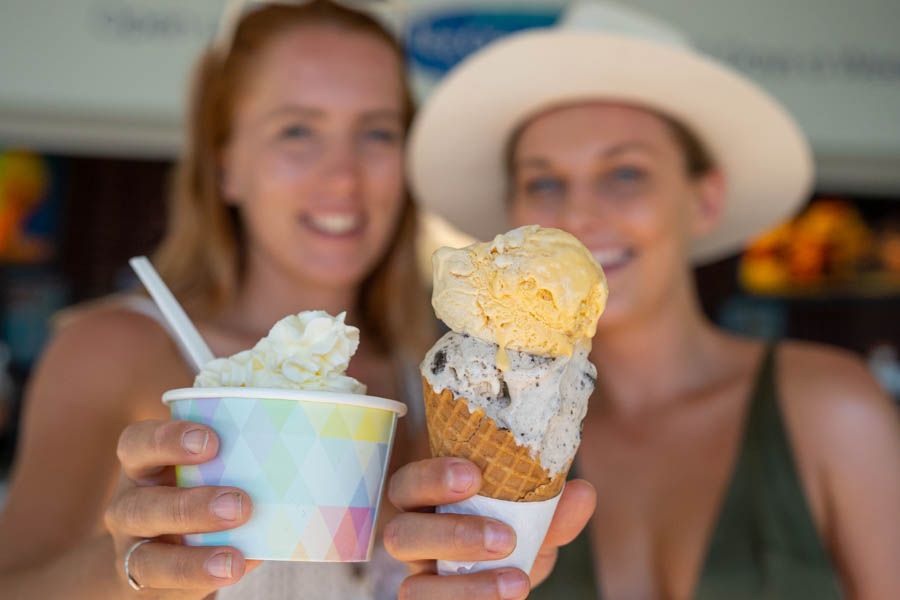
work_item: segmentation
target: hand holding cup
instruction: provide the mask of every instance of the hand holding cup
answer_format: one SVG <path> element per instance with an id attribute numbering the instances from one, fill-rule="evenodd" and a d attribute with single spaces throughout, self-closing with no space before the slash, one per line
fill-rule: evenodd
<path id="1" fill-rule="evenodd" d="M 128 552 L 128 574 L 132 579 L 132 585 L 155 593 L 154 597 L 172 599 L 203 598 L 218 588 L 235 583 L 258 563 L 245 560 L 241 552 L 232 547 L 190 547 L 181 544 L 181 536 L 190 533 L 224 531 L 246 523 L 252 512 L 252 501 L 246 493 L 238 488 L 205 486 L 192 488 L 175 488 L 175 465 L 198 465 L 212 460 L 218 454 L 219 440 L 214 430 L 196 423 L 181 421 L 143 421 L 128 426 L 120 436 L 117 453 L 122 466 L 122 475 L 118 489 L 106 512 L 105 521 L 115 543 L 117 569 L 126 585 L 124 562 Z"/>

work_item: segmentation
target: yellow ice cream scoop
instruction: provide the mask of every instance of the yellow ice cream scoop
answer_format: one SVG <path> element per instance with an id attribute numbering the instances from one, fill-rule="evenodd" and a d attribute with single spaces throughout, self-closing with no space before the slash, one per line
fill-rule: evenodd
<path id="1" fill-rule="evenodd" d="M 434 283 L 432 302 L 436 315 L 452 329 L 499 345 L 498 366 L 504 368 L 506 348 L 544 356 L 570 356 L 577 344 L 594 336 L 598 319 L 604 309 L 608 293 L 604 272 L 589 251 L 572 235 L 557 229 L 525 226 L 497 236 L 492 242 L 478 243 L 459 249 L 441 248 L 433 255 Z"/>

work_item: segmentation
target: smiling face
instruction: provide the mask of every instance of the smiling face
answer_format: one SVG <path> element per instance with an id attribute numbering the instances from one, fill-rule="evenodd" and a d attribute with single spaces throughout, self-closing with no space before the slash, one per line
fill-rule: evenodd
<path id="1" fill-rule="evenodd" d="M 511 159 L 510 213 L 513 226 L 533 223 L 563 229 L 578 237 L 592 252 L 607 274 L 610 292 L 606 311 L 600 322 L 600 330 L 653 311 L 664 304 L 687 279 L 691 240 L 713 229 L 720 215 L 724 192 L 720 175 L 714 171 L 701 175 L 690 175 L 684 148 L 671 124 L 652 112 L 633 107 L 602 103 L 590 103 L 556 109 L 537 116 L 521 129 L 513 147 Z"/>
<path id="2" fill-rule="evenodd" d="M 385 252 L 395 230 L 403 202 L 403 175 L 404 103 L 401 68 L 395 51 L 375 36 L 320 24 L 295 27 L 270 41 L 256 59 L 235 105 L 230 138 L 222 157 L 222 191 L 226 201 L 238 207 L 244 226 L 250 263 L 261 257 L 299 282 L 334 288 L 360 284 Z"/>

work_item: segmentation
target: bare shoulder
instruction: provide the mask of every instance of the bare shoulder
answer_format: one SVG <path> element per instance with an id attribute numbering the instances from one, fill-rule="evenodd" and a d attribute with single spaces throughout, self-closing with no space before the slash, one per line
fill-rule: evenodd
<path id="1" fill-rule="evenodd" d="M 779 400 L 798 469 L 817 526 L 824 539 L 832 539 L 841 524 L 834 514 L 835 498 L 845 496 L 848 488 L 878 486 L 894 471 L 900 472 L 900 427 L 898 412 L 860 358 L 851 352 L 822 345 L 799 342 L 785 342 L 779 346 L 777 365 L 777 383 Z M 841 509 L 840 513 L 845 517 L 848 511 Z"/>
<path id="2" fill-rule="evenodd" d="M 875 446 L 895 443 L 890 438 L 900 437 L 900 421 L 897 409 L 862 360 L 851 352 L 823 345 L 799 342 L 789 342 L 781 345 L 778 363 L 778 384 L 782 405 L 791 430 L 796 440 L 819 456 L 845 452 L 851 446 Z"/>
<path id="3" fill-rule="evenodd" d="M 165 330 L 152 319 L 122 306 L 110 303 L 97 303 L 69 309 L 58 321 L 51 339 L 43 354 L 31 383 L 30 395 L 37 395 L 61 388 L 73 392 L 70 397 L 79 397 L 81 390 L 97 401 L 104 397 L 118 397 L 137 382 L 156 378 L 158 373 L 177 364 L 177 350 Z"/>
<path id="4" fill-rule="evenodd" d="M 863 361 L 855 353 L 825 345 L 802 342 L 786 342 L 779 348 L 779 386 L 787 402 L 804 412 L 823 413 L 827 419 L 830 415 L 849 418 L 856 414 L 861 418 L 872 413 L 882 414 L 887 410 L 894 410 L 889 399 Z"/>
<path id="5" fill-rule="evenodd" d="M 99 367 L 113 362 L 121 369 L 130 363 L 165 348 L 170 342 L 168 335 L 153 319 L 122 306 L 110 303 L 97 303 L 69 309 L 57 320 L 54 332 L 45 354 L 46 360 L 59 360 L 76 363 L 81 367 L 95 362 Z"/>
<path id="6" fill-rule="evenodd" d="M 56 339 L 63 339 L 81 337 L 83 342 L 96 346 L 103 343 L 127 346 L 138 342 L 159 344 L 169 337 L 158 323 L 149 317 L 116 302 L 97 302 L 74 307 L 63 312 L 56 321 Z"/>

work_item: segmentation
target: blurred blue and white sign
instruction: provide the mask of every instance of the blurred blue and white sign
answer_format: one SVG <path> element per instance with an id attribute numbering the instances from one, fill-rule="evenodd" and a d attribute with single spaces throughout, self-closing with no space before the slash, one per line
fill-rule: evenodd
<path id="1" fill-rule="evenodd" d="M 432 1 L 423 0 L 412 4 L 403 33 L 414 87 L 417 97 L 424 98 L 431 87 L 445 74 L 467 56 L 500 37 L 531 28 L 551 26 L 557 21 L 566 1 L 546 2 L 513 3 Z"/>

